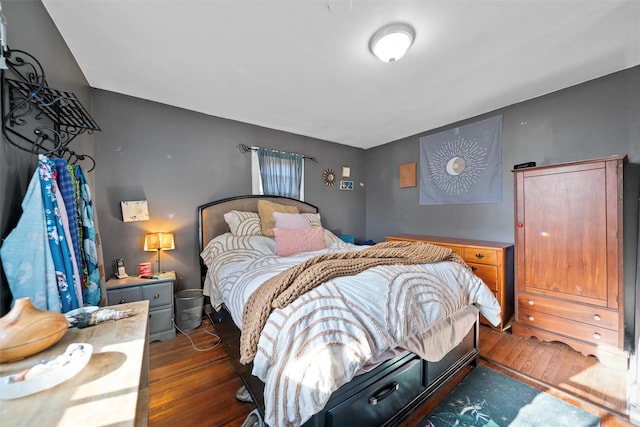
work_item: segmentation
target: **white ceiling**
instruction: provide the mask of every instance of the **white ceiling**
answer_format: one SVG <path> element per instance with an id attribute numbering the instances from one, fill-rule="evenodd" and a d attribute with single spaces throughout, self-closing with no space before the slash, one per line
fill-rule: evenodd
<path id="1" fill-rule="evenodd" d="M 42 0 L 92 87 L 129 95 L 212 115 L 357 147 L 368 148 L 448 124 L 640 64 L 640 1 L 636 0 L 501 0 L 434 1 L 364 0 Z M 367 50 L 370 37 L 383 25 L 395 22 L 406 22 L 415 29 L 416 38 L 407 55 L 396 63 L 382 63 Z"/>

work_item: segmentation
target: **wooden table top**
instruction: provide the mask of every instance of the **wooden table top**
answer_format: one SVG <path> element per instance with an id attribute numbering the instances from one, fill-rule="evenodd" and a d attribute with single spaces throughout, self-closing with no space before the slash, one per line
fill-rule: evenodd
<path id="1" fill-rule="evenodd" d="M 133 310 L 133 316 L 120 320 L 107 322 L 82 329 L 70 328 L 61 340 L 49 349 L 17 362 L 0 364 L 0 377 L 15 374 L 32 366 L 40 360 L 51 360 L 64 353 L 70 343 L 87 343 L 93 345 L 93 353 L 87 365 L 74 377 L 52 388 L 21 398 L 10 400 L 0 400 L 0 423 L 3 427 L 16 426 L 45 426 L 49 425 L 64 426 L 127 426 L 136 425 L 136 412 L 140 393 L 145 394 L 148 377 L 148 300 L 108 307 L 119 310 Z"/>

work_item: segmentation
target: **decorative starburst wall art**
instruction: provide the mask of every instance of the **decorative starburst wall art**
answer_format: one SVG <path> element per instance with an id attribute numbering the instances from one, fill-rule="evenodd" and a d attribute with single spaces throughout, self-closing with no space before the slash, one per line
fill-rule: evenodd
<path id="1" fill-rule="evenodd" d="M 502 116 L 497 116 L 488 119 L 420 138 L 420 205 L 445 204 L 484 203 L 501 202 L 501 140 Z"/>

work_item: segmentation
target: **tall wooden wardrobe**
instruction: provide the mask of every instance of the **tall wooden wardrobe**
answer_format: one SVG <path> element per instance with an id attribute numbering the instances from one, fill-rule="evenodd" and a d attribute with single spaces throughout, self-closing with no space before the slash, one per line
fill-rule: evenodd
<path id="1" fill-rule="evenodd" d="M 628 356 L 624 351 L 623 222 L 623 166 L 627 160 L 626 156 L 612 156 L 607 158 L 514 170 L 515 182 L 515 273 L 516 313 L 513 334 L 549 341 L 560 341 L 585 354 L 597 356 L 604 363 L 625 366 Z"/>

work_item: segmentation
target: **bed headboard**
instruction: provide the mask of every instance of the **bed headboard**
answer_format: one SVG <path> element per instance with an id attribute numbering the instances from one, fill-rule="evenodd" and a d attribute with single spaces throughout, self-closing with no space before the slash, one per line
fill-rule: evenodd
<path id="1" fill-rule="evenodd" d="M 258 200 L 267 200 L 276 203 L 294 206 L 302 213 L 315 213 L 319 212 L 317 207 L 299 200 L 278 196 L 244 195 L 223 199 L 205 204 L 198 207 L 198 220 L 199 248 L 198 255 L 205 248 L 209 241 L 217 236 L 229 231 L 228 226 L 224 219 L 224 214 L 232 210 L 258 212 Z"/>

